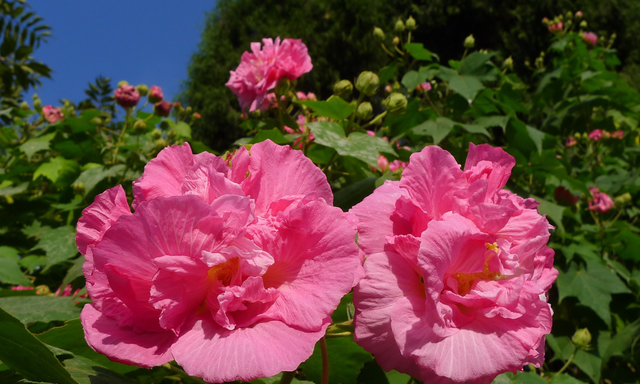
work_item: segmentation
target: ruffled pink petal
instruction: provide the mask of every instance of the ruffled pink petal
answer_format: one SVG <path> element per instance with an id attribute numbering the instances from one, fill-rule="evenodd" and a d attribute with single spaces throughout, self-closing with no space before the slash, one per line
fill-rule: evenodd
<path id="1" fill-rule="evenodd" d="M 354 338 L 357 343 L 375 356 L 378 363 L 384 369 L 388 371 L 394 369 L 415 376 L 419 376 L 419 369 L 412 359 L 402 356 L 391 329 L 391 316 L 396 303 L 406 297 L 417 297 L 424 301 L 424 289 L 419 276 L 405 258 L 393 252 L 383 252 L 368 255 L 365 265 L 366 275 L 355 288 L 353 299 L 356 310 L 354 322 L 355 328 Z"/>
<path id="2" fill-rule="evenodd" d="M 394 222 L 391 217 L 396 209 L 396 203 L 399 198 L 407 195 L 406 190 L 400 188 L 398 182 L 386 181 L 383 185 L 376 189 L 373 194 L 369 195 L 361 202 L 353 207 L 349 212 L 357 218 L 358 234 L 358 244 L 367 254 L 383 252 L 386 242 L 386 237 L 395 234 L 400 234 L 411 233 L 411 229 L 408 224 L 401 222 Z"/>
<path id="3" fill-rule="evenodd" d="M 207 203 L 211 203 L 219 197 L 228 194 L 244 196 L 241 186 L 233 182 L 226 177 L 225 173 L 221 172 L 216 169 L 215 164 L 196 164 L 190 172 L 186 174 L 182 184 L 182 194 L 197 196 Z"/>
<path id="4" fill-rule="evenodd" d="M 511 174 L 511 170 L 515 165 L 515 159 L 501 148 L 494 147 L 484 144 L 477 146 L 470 142 L 469 150 L 464 169 L 468 178 L 475 179 L 480 177 L 488 180 L 489 184 L 488 193 L 491 196 L 498 190 L 505 186 Z"/>
<path id="5" fill-rule="evenodd" d="M 268 139 L 251 147 L 251 162 L 249 166 L 249 176 L 243 181 L 242 186 L 246 195 L 255 199 L 257 213 L 261 214 L 266 211 L 271 203 L 287 196 L 316 194 L 330 205 L 333 203 L 333 195 L 324 173 L 316 166 L 300 151 L 294 150 L 289 147 L 277 145 Z"/>
<path id="6" fill-rule="evenodd" d="M 293 371 L 312 354 L 315 344 L 323 335 L 331 321 L 330 317 L 325 318 L 319 330 L 310 332 L 292 328 L 279 321 L 260 322 L 249 328 L 237 328 L 232 331 L 226 330 L 207 317 L 201 317 L 189 324 L 185 324 L 185 331 L 171 348 L 175 360 L 191 375 L 201 377 L 206 381 L 219 383 L 237 380 L 249 381 L 257 378 L 268 377 L 283 371 Z"/>
<path id="7" fill-rule="evenodd" d="M 410 159 L 410 163 L 404 171 L 400 182 L 400 186 L 407 189 L 412 200 L 428 214 L 432 217 L 438 217 L 452 209 L 454 201 L 454 193 L 461 188 L 465 187 L 467 183 L 460 166 L 449 152 L 437 146 L 427 146 L 421 152 L 412 154 Z"/>
<path id="8" fill-rule="evenodd" d="M 107 356 L 110 360 L 149 368 L 167 363 L 173 359 L 170 348 L 176 340 L 176 336 L 170 331 L 158 333 L 145 332 L 141 333 L 135 332 L 130 328 L 125 328 L 118 325 L 116 321 L 109 318 L 100 312 L 91 304 L 86 304 L 80 316 L 87 342 L 94 350 Z"/>

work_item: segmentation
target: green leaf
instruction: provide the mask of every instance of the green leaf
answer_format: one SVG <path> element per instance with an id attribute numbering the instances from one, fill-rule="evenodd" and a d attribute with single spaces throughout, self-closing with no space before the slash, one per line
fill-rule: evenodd
<path id="1" fill-rule="evenodd" d="M 386 373 L 386 377 L 389 382 L 389 384 L 407 384 L 411 376 L 408 375 L 394 370 L 392 370 Z"/>
<path id="2" fill-rule="evenodd" d="M 66 159 L 58 155 L 57 157 L 50 159 L 49 162 L 44 163 L 39 166 L 34 173 L 32 180 L 36 180 L 41 175 L 56 183 L 60 177 L 64 178 L 65 175 L 72 175 L 78 172 L 80 167 L 76 161 Z"/>
<path id="3" fill-rule="evenodd" d="M 578 349 L 573 361 L 573 363 L 577 366 L 586 374 L 592 379 L 595 384 L 598 384 L 599 382 L 601 370 L 601 358 L 591 353 L 584 351 L 586 350 Z"/>
<path id="4" fill-rule="evenodd" d="M 611 300 L 611 294 L 618 293 L 626 293 L 630 292 L 629 290 L 614 272 L 598 262 L 592 262 L 587 264 L 589 268 L 578 267 L 576 263 L 572 262 L 567 272 L 560 272 L 557 281 L 560 302 L 566 297 L 572 296 L 577 298 L 581 304 L 590 308 L 609 326 L 611 325 L 611 319 L 609 307 Z"/>
<path id="5" fill-rule="evenodd" d="M 550 361 L 558 360 L 567 361 L 571 356 L 574 352 L 576 348 L 568 337 L 564 336 L 560 337 L 556 337 L 551 334 L 546 334 L 546 340 L 549 346 L 554 352 L 554 358 Z"/>
<path id="6" fill-rule="evenodd" d="M 503 132 L 504 132 L 509 120 L 510 116 L 483 116 L 476 119 L 473 124 L 481 126 L 485 128 L 496 127 L 496 126 L 502 128 Z"/>
<path id="7" fill-rule="evenodd" d="M 401 83 L 408 89 L 412 89 L 416 88 L 419 84 L 424 83 L 428 77 L 428 73 L 420 72 L 413 70 L 406 73 L 403 77 Z"/>
<path id="8" fill-rule="evenodd" d="M 250 381 L 249 384 L 279 384 L 282 378 L 282 373 L 277 374 L 277 375 L 267 378 L 258 379 Z M 295 378 L 293 378 L 291 382 L 293 384 L 314 384 L 313 382 L 304 380 L 299 380 Z"/>
<path id="9" fill-rule="evenodd" d="M 123 376 L 104 367 L 94 361 L 84 357 L 79 356 L 75 356 L 71 359 L 68 359 L 64 361 L 67 370 L 76 381 L 81 384 L 133 384 L 133 382 Z"/>
<path id="10" fill-rule="evenodd" d="M 10 182 L 5 186 L 0 188 L 0 196 L 12 196 L 23 192 L 27 190 L 28 186 L 29 183 L 27 182 L 22 183 L 17 186 L 13 187 L 11 182 Z"/>
<path id="11" fill-rule="evenodd" d="M 19 262 L 19 265 L 26 269 L 32 274 L 37 268 L 42 267 L 46 265 L 46 256 L 33 255 L 29 255 L 21 258 Z"/>
<path id="12" fill-rule="evenodd" d="M 62 282 L 61 287 L 65 287 L 70 284 L 76 279 L 83 276 L 83 272 L 82 267 L 84 263 L 85 259 L 83 255 L 75 260 L 71 268 L 68 269 L 66 274 Z"/>
<path id="13" fill-rule="evenodd" d="M 422 43 L 409 43 L 404 45 L 405 50 L 410 53 L 413 58 L 417 60 L 430 61 L 432 57 L 432 53 L 426 49 L 424 47 Z"/>
<path id="14" fill-rule="evenodd" d="M 477 76 L 463 76 L 456 70 L 445 67 L 441 67 L 438 77 L 448 82 L 450 88 L 458 93 L 470 102 L 474 99 L 476 95 L 484 86 Z"/>
<path id="15" fill-rule="evenodd" d="M 625 327 L 622 331 L 618 332 L 611 340 L 602 356 L 602 365 L 604 366 L 612 356 L 624 356 L 623 352 L 633 345 L 633 343 L 637 342 L 640 337 L 640 318 Z"/>
<path id="16" fill-rule="evenodd" d="M 28 323 L 41 322 L 45 323 L 56 320 L 59 321 L 64 321 L 78 318 L 80 313 L 80 308 L 76 307 L 71 297 L 51 296 L 30 296 L 28 297 L 8 297 L 0 298 L 0 306 L 6 311 L 10 313 L 24 323 Z"/>
<path id="17" fill-rule="evenodd" d="M 191 127 L 187 123 L 183 121 L 179 121 L 179 122 L 172 127 L 172 128 L 176 133 L 178 137 L 181 137 L 186 139 L 189 140 L 192 138 L 191 133 Z"/>
<path id="18" fill-rule="evenodd" d="M 281 145 L 290 143 L 291 141 L 286 138 L 278 129 L 275 128 L 270 130 L 262 130 L 257 133 L 254 138 L 251 139 L 250 144 L 260 143 L 268 139 L 272 141 L 277 144 Z"/>
<path id="19" fill-rule="evenodd" d="M 545 133 L 535 128 L 528 125 L 527 124 L 526 129 L 530 137 L 534 143 L 539 153 L 542 153 L 543 145 L 543 141 L 545 137 Z"/>
<path id="20" fill-rule="evenodd" d="M 368 362 L 373 360 L 373 356 L 356 344 L 352 338 L 348 337 L 327 338 L 327 346 L 329 358 L 329 384 L 356 384 L 358 375 L 363 366 Z M 312 355 L 308 360 L 300 365 L 308 380 L 319 383 L 321 378 L 321 371 L 322 363 L 319 342 L 316 346 Z"/>
<path id="21" fill-rule="evenodd" d="M 465 57 L 465 59 L 461 61 L 460 66 L 458 70 L 461 75 L 485 76 L 490 68 L 486 65 L 489 60 L 496 54 L 492 53 L 484 53 L 477 51 Z"/>
<path id="22" fill-rule="evenodd" d="M 48 345 L 56 347 L 72 353 L 77 356 L 81 356 L 92 360 L 97 363 L 114 371 L 123 374 L 137 369 L 137 367 L 122 364 L 110 361 L 107 357 L 93 350 L 86 342 L 82 325 L 80 319 L 66 321 L 65 326 L 53 328 L 43 333 L 36 335 L 40 340 Z"/>
<path id="23" fill-rule="evenodd" d="M 110 177 L 114 177 L 121 172 L 123 172 L 126 167 L 124 164 L 118 164 L 110 167 L 104 166 L 99 166 L 90 168 L 83 171 L 73 183 L 74 185 L 79 183 L 83 183 L 85 187 L 85 196 L 99 183 L 103 180 Z"/>
<path id="24" fill-rule="evenodd" d="M 21 145 L 20 148 L 27 156 L 28 159 L 30 160 L 33 155 L 37 152 L 43 150 L 49 150 L 50 146 L 51 139 L 52 141 L 56 134 L 55 132 L 53 133 L 47 134 L 39 137 L 30 139 Z"/>
<path id="25" fill-rule="evenodd" d="M 540 214 L 547 215 L 554 223 L 559 231 L 559 232 L 564 233 L 565 231 L 562 221 L 563 214 L 565 207 L 556 204 L 536 196 L 531 195 L 539 204 L 537 208 Z"/>
<path id="26" fill-rule="evenodd" d="M 75 241 L 76 232 L 74 227 L 70 226 L 62 226 L 46 232 L 41 236 L 39 241 L 33 249 L 43 249 L 46 253 L 47 259 L 47 263 L 45 270 L 56 264 L 67 260 L 75 256 L 78 252 Z"/>
<path id="27" fill-rule="evenodd" d="M 377 179 L 376 177 L 370 177 L 354 183 L 346 187 L 341 189 L 334 193 L 334 205 L 341 208 L 343 211 L 347 211 L 352 207 L 361 201 L 375 190 L 375 183 Z"/>
<path id="28" fill-rule="evenodd" d="M 428 135 L 432 137 L 435 145 L 439 144 L 450 132 L 457 123 L 445 117 L 439 117 L 434 120 L 428 120 L 419 125 L 414 127 L 412 130 L 416 135 Z"/>
<path id="29" fill-rule="evenodd" d="M 57 359 L 47 346 L 38 340 L 34 335 L 27 331 L 24 325 L 17 319 L 0 308 L 0 360 L 11 368 L 19 373 L 27 379 L 31 380 L 62 384 L 78 384 Z"/>
<path id="30" fill-rule="evenodd" d="M 637 235 L 628 230 L 622 230 L 620 233 L 620 241 L 622 242 L 622 246 L 617 250 L 618 255 L 623 259 L 635 262 L 640 262 L 640 236 Z"/>
<path id="31" fill-rule="evenodd" d="M 350 104 L 338 97 L 334 97 L 327 101 L 296 101 L 297 104 L 300 104 L 312 109 L 315 115 L 327 117 L 333 119 L 340 120 L 348 118 L 355 109 L 355 105 Z"/>
<path id="32" fill-rule="evenodd" d="M 20 259 L 17 250 L 13 248 L 5 246 L 0 246 L 0 283 L 15 285 L 31 286 L 32 283 L 22 272 L 19 265 Z"/>
<path id="33" fill-rule="evenodd" d="M 562 374 L 554 376 L 550 383 L 553 384 L 584 384 L 584 382 L 577 379 L 567 374 L 563 373 Z"/>
<path id="34" fill-rule="evenodd" d="M 362 369 L 357 379 L 357 384 L 390 384 L 383 369 L 379 366 L 375 360 L 367 362 Z M 407 380 L 403 381 L 402 384 L 406 384 L 408 381 L 408 377 Z"/>
<path id="35" fill-rule="evenodd" d="M 388 66 L 382 68 L 378 74 L 380 82 L 381 85 L 385 84 L 394 76 L 398 69 L 397 64 L 393 63 Z"/>
<path id="36" fill-rule="evenodd" d="M 510 372 L 508 372 L 498 376 L 494 379 L 493 384 L 548 384 L 546 380 L 538 375 L 532 372 L 521 372 L 516 375 Z"/>

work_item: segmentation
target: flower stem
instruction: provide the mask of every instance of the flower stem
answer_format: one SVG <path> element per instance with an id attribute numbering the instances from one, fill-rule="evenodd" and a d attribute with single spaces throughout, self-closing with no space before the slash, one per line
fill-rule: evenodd
<path id="1" fill-rule="evenodd" d="M 280 382 L 280 384 L 290 384 L 294 378 L 295 376 L 295 372 L 283 372 Z"/>
<path id="2" fill-rule="evenodd" d="M 328 384 L 329 382 L 329 366 L 328 353 L 326 339 L 323 335 L 323 337 L 320 341 L 321 352 L 322 360 L 322 371 L 321 384 Z"/>
<path id="3" fill-rule="evenodd" d="M 558 375 L 565 371 L 572 362 L 573 358 L 574 359 L 577 349 L 576 350 L 570 357 L 563 367 L 555 374 Z"/>

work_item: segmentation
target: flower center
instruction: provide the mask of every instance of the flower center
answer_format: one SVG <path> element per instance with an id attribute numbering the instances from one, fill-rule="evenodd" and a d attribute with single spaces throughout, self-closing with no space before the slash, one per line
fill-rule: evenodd
<path id="1" fill-rule="evenodd" d="M 239 261 L 240 261 L 238 257 L 234 257 L 221 264 L 215 266 L 210 268 L 208 272 L 208 278 L 211 282 L 218 281 L 224 286 L 229 286 L 233 277 L 235 276 L 238 270 L 239 265 Z"/>
<path id="2" fill-rule="evenodd" d="M 469 293 L 472 288 L 475 281 L 478 280 L 495 280 L 499 277 L 502 276 L 500 272 L 496 271 L 489 271 L 489 262 L 493 255 L 497 255 L 499 251 L 498 245 L 494 242 L 485 244 L 487 251 L 494 251 L 485 260 L 482 272 L 468 273 L 457 273 L 453 276 L 458 282 L 458 295 L 464 296 Z"/>

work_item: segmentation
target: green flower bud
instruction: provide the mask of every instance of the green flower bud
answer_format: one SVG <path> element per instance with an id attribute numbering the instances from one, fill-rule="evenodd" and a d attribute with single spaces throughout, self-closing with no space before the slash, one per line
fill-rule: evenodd
<path id="1" fill-rule="evenodd" d="M 392 43 L 396 46 L 400 44 L 400 40 L 398 36 L 395 36 L 392 42 L 394 42 Z"/>
<path id="2" fill-rule="evenodd" d="M 582 139 L 585 140 L 589 139 L 588 135 L 585 131 L 582 135 Z"/>
<path id="3" fill-rule="evenodd" d="M 90 120 L 90 122 L 91 124 L 96 125 L 102 125 L 103 121 L 100 117 L 96 117 Z"/>
<path id="4" fill-rule="evenodd" d="M 124 80 L 117 82 L 117 88 L 122 88 L 120 87 L 128 85 L 130 84 L 126 81 Z"/>
<path id="5" fill-rule="evenodd" d="M 152 139 L 156 140 L 161 138 L 162 136 L 162 131 L 156 128 L 156 129 L 153 130 L 151 134 Z"/>
<path id="6" fill-rule="evenodd" d="M 556 17 L 561 21 L 565 20 L 564 19 L 564 16 L 561 14 Z"/>
<path id="7" fill-rule="evenodd" d="M 614 199 L 615 205 L 621 207 L 628 205 L 632 202 L 632 198 L 631 194 L 627 192 L 619 196 Z"/>
<path id="8" fill-rule="evenodd" d="M 465 39 L 464 44 L 464 48 L 469 49 L 474 47 L 475 45 L 475 40 L 473 36 L 474 35 L 470 35 Z"/>
<path id="9" fill-rule="evenodd" d="M 20 104 L 19 108 L 24 111 L 26 111 L 30 110 L 30 108 L 29 104 L 25 101 L 24 101 Z"/>
<path id="10" fill-rule="evenodd" d="M 394 92 L 389 95 L 383 102 L 383 104 L 387 110 L 390 115 L 399 115 L 403 113 L 406 109 L 408 102 L 405 96 L 400 93 Z"/>
<path id="11" fill-rule="evenodd" d="M 334 86 L 334 94 L 339 97 L 346 100 L 346 99 L 350 97 L 353 91 L 353 84 L 348 80 L 339 80 Z"/>
<path id="12" fill-rule="evenodd" d="M 513 60 L 511 56 L 508 57 L 508 58 L 504 60 L 503 65 L 502 64 L 503 69 L 510 70 L 512 71 L 513 69 Z"/>
<path id="13" fill-rule="evenodd" d="M 369 71 L 365 71 L 360 74 L 356 82 L 356 87 L 359 91 L 368 96 L 371 96 L 376 93 L 378 87 L 380 82 L 378 76 L 374 73 Z"/>
<path id="14" fill-rule="evenodd" d="M 572 337 L 572 341 L 575 346 L 581 349 L 587 350 L 591 348 L 590 344 L 592 337 L 590 333 L 586 327 L 582 329 L 578 329 Z"/>
<path id="15" fill-rule="evenodd" d="M 586 20 L 582 20 L 584 21 L 581 21 L 580 26 L 582 28 L 586 28 L 588 24 L 587 24 Z"/>
<path id="16" fill-rule="evenodd" d="M 133 127 L 136 133 L 144 133 L 147 127 L 147 125 L 145 121 L 143 120 L 138 120 L 134 123 Z"/>
<path id="17" fill-rule="evenodd" d="M 373 109 L 371 103 L 369 102 L 362 102 L 358 107 L 356 111 L 356 116 L 361 119 L 363 120 L 367 120 L 371 117 L 373 113 Z"/>
<path id="18" fill-rule="evenodd" d="M 50 288 L 46 285 L 40 285 L 36 287 L 35 292 L 36 290 L 36 295 L 40 295 L 45 296 L 51 295 L 51 293 Z"/>
<path id="19" fill-rule="evenodd" d="M 290 90 L 291 84 L 288 78 L 286 77 L 282 77 L 278 82 L 275 89 L 275 93 L 279 96 L 287 94 Z"/>
<path id="20" fill-rule="evenodd" d="M 411 15 L 407 20 L 405 25 L 407 30 L 410 31 L 412 31 L 416 29 L 416 22 Z"/>
<path id="21" fill-rule="evenodd" d="M 177 135 L 175 131 L 173 129 L 168 131 L 167 136 L 170 139 L 174 139 L 176 136 Z"/>
<path id="22" fill-rule="evenodd" d="M 570 12 L 567 12 L 565 16 L 567 20 L 569 20 L 573 18 L 573 16 L 572 12 L 568 11 Z"/>
<path id="23" fill-rule="evenodd" d="M 405 29 L 405 25 L 400 17 L 394 26 L 394 31 L 397 33 L 402 33 Z"/>
<path id="24" fill-rule="evenodd" d="M 155 139 L 154 145 L 156 150 L 160 150 L 164 148 L 168 145 L 167 141 L 164 139 L 160 138 L 156 140 Z"/>
<path id="25" fill-rule="evenodd" d="M 34 98 L 33 103 L 34 109 L 38 110 L 42 109 L 41 99 L 37 98 L 38 97 Z"/>
<path id="26" fill-rule="evenodd" d="M 573 24 L 572 20 L 568 20 L 563 24 L 567 27 L 571 27 L 572 23 Z"/>
<path id="27" fill-rule="evenodd" d="M 82 195 L 84 194 L 86 190 L 86 186 L 85 185 L 83 182 L 78 182 L 73 185 L 73 189 L 75 193 L 75 194 Z"/>
<path id="28" fill-rule="evenodd" d="M 145 96 L 148 94 L 149 90 L 148 86 L 144 84 L 139 84 L 141 85 L 137 85 L 136 88 L 141 96 Z"/>
<path id="29" fill-rule="evenodd" d="M 373 35 L 375 40 L 379 42 L 383 42 L 385 39 L 385 35 L 384 31 L 380 28 L 376 27 L 374 27 Z"/>
<path id="30" fill-rule="evenodd" d="M 168 121 L 166 120 L 162 120 L 159 125 L 160 128 L 164 130 L 168 129 L 169 127 L 170 126 Z"/>
<path id="31" fill-rule="evenodd" d="M 574 135 L 574 138 L 577 139 L 581 139 L 582 137 L 582 135 L 578 132 L 577 131 Z"/>
<path id="32" fill-rule="evenodd" d="M 21 124 L 23 122 L 22 118 L 21 118 L 17 116 L 16 116 L 14 117 L 13 118 L 13 122 L 17 124 Z"/>

